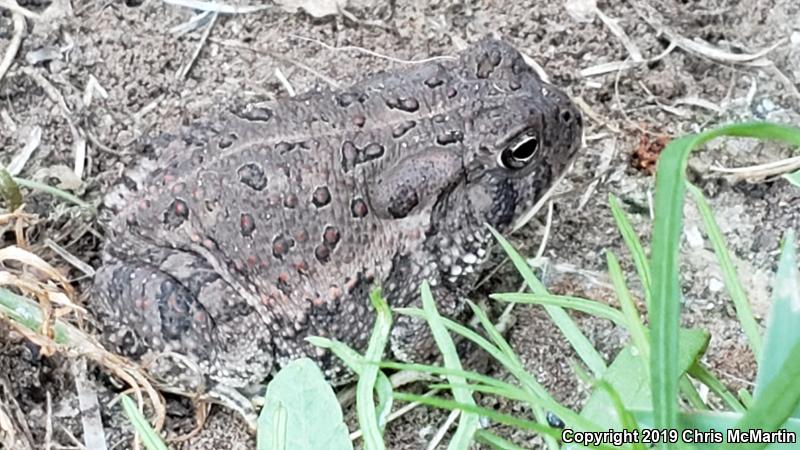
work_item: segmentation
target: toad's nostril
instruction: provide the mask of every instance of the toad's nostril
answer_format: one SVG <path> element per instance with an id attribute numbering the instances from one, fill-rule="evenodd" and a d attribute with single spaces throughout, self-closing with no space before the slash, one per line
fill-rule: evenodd
<path id="1" fill-rule="evenodd" d="M 563 123 L 568 124 L 572 121 L 573 117 L 573 114 L 568 110 L 566 110 L 561 113 L 561 119 Z"/>

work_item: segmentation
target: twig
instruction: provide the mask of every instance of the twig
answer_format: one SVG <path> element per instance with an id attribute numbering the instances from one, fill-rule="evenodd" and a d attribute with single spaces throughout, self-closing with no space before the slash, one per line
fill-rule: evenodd
<path id="1" fill-rule="evenodd" d="M 29 131 L 25 145 L 22 150 L 16 154 L 12 160 L 8 165 L 6 169 L 10 175 L 15 176 L 19 175 L 27 162 L 33 153 L 38 147 L 41 141 L 42 131 L 41 127 L 35 126 Z"/>
<path id="2" fill-rule="evenodd" d="M 462 411 L 456 409 L 456 410 L 451 411 L 444 423 L 441 425 L 430 441 L 425 450 L 435 450 L 438 445 L 444 438 L 447 433 Z"/>
<path id="3" fill-rule="evenodd" d="M 634 62 L 639 62 L 643 60 L 641 52 L 622 28 L 618 24 L 616 20 L 609 17 L 598 8 L 595 7 L 595 12 L 598 17 L 611 32 L 613 34 L 620 40 Z"/>
<path id="4" fill-rule="evenodd" d="M 209 2 L 197 0 L 162 0 L 166 3 L 178 6 L 204 11 L 210 11 L 223 14 L 242 14 L 256 12 L 273 7 L 270 5 L 238 6 L 213 2 Z"/>
<path id="5" fill-rule="evenodd" d="M 663 21 L 652 7 L 642 4 L 637 1 L 631 1 L 631 4 L 639 16 L 653 28 L 656 30 L 657 34 L 665 36 L 670 42 L 675 44 L 679 47 L 688 52 L 703 56 L 715 60 L 723 62 L 744 64 L 756 62 L 778 47 L 788 42 L 788 38 L 785 37 L 780 39 L 773 44 L 754 53 L 746 54 L 748 53 L 737 54 L 725 51 L 711 45 L 705 42 L 699 42 L 687 39 L 663 24 Z M 770 63 L 766 61 L 758 63 L 762 65 Z M 649 13 L 644 13 L 645 9 Z"/>
<path id="6" fill-rule="evenodd" d="M 325 75 L 313 68 L 303 63 L 269 51 L 257 49 L 240 41 L 228 39 L 220 39 L 211 37 L 209 41 L 225 46 L 250 51 L 257 54 L 266 55 L 295 66 L 315 76 L 334 88 L 338 88 L 340 85 L 337 81 Z"/>
<path id="7" fill-rule="evenodd" d="M 415 60 L 406 60 L 385 55 L 357 46 L 344 46 L 338 47 L 332 46 L 317 39 L 297 35 L 293 34 L 289 34 L 289 36 L 302 40 L 315 43 L 327 49 L 334 51 L 349 51 L 353 50 L 361 52 L 368 55 L 403 64 L 420 64 L 440 60 L 453 60 L 457 57 L 451 56 L 438 56 Z"/>
<path id="8" fill-rule="evenodd" d="M 211 15 L 210 19 L 205 28 L 199 42 L 194 51 L 191 58 L 183 68 L 177 73 L 177 78 L 181 80 L 185 78 L 194 65 L 199 55 L 206 43 L 213 28 L 216 23 L 219 14 L 215 12 Z"/>
<path id="9" fill-rule="evenodd" d="M 107 450 L 108 446 L 106 442 L 97 395 L 89 384 L 86 376 L 87 368 L 86 359 L 80 358 L 71 365 L 81 412 L 80 417 L 84 432 L 84 440 L 86 447 L 95 450 Z"/>
<path id="10" fill-rule="evenodd" d="M 296 91 L 287 78 L 280 69 L 276 67 L 274 71 L 275 76 L 280 82 L 286 90 L 289 96 L 293 98 L 296 94 Z"/>
<path id="11" fill-rule="evenodd" d="M 800 156 L 797 156 L 768 163 L 736 168 L 728 168 L 717 166 L 710 166 L 709 171 L 724 173 L 733 175 L 737 178 L 742 179 L 750 178 L 751 179 L 763 179 L 772 176 L 777 176 L 796 171 L 800 168 Z"/>
<path id="12" fill-rule="evenodd" d="M 38 14 L 20 6 L 17 4 L 16 0 L 0 0 L 0 9 L 5 9 L 9 10 L 13 14 L 20 15 L 24 17 L 29 18 L 33 20 L 41 20 L 41 16 Z"/>
<path id="13" fill-rule="evenodd" d="M 12 19 L 14 27 L 14 33 L 5 54 L 0 62 L 0 82 L 4 77 L 4 76 L 12 64 L 21 45 L 23 35 L 26 30 L 26 24 L 22 12 L 18 10 L 13 9 L 12 6 L 20 9 L 16 3 L 16 0 L 9 0 L 11 4 L 0 3 L 0 7 L 6 7 L 12 11 Z"/>

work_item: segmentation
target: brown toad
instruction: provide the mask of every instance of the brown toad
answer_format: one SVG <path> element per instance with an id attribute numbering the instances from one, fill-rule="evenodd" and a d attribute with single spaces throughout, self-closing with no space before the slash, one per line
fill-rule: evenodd
<path id="1" fill-rule="evenodd" d="M 189 128 L 167 146 L 156 163 L 144 161 L 106 201 L 116 214 L 109 228 L 102 267 L 95 276 L 94 309 L 99 313 L 107 340 L 121 352 L 147 363 L 153 375 L 173 390 L 223 396 L 250 394 L 277 368 L 304 354 L 316 359 L 333 383 L 346 382 L 351 376 L 337 359 L 305 342 L 307 335 L 333 337 L 363 351 L 374 320 L 367 292 L 378 283 L 392 307 L 418 305 L 420 281 L 429 279 L 440 311 L 447 316 L 457 315 L 486 258 L 490 238 L 487 223 L 503 231 L 532 206 L 567 168 L 581 144 L 581 115 L 563 92 L 541 81 L 513 47 L 493 37 L 486 37 L 455 57 L 383 72 L 341 91 L 319 89 L 266 106 L 253 107 Z M 392 332 L 391 349 L 394 357 L 406 360 L 432 351 L 432 342 L 422 322 L 398 316 Z"/>

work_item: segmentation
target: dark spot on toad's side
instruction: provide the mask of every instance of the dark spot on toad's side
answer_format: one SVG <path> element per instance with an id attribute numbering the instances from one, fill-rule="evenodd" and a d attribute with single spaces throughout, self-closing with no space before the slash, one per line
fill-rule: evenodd
<path id="1" fill-rule="evenodd" d="M 273 240 L 272 246 L 273 256 L 277 258 L 283 258 L 288 252 L 290 248 L 294 246 L 294 240 L 288 238 L 283 235 L 277 235 Z"/>
<path id="2" fill-rule="evenodd" d="M 279 143 L 275 145 L 275 151 L 281 154 L 285 154 L 293 149 L 295 145 L 291 143 L 285 142 L 279 142 Z"/>
<path id="3" fill-rule="evenodd" d="M 363 199 L 359 198 L 355 198 L 351 203 L 351 212 L 353 217 L 357 218 L 361 218 L 365 217 L 368 213 L 368 205 Z"/>
<path id="4" fill-rule="evenodd" d="M 345 141 L 342 145 L 341 151 L 342 157 L 341 164 L 344 172 L 348 172 L 353 169 L 357 161 L 358 151 L 353 142 L 349 141 Z"/>
<path id="5" fill-rule="evenodd" d="M 376 143 L 370 143 L 363 149 L 361 161 L 368 161 L 376 159 L 381 157 L 384 153 L 384 148 L 382 144 Z"/>
<path id="6" fill-rule="evenodd" d="M 240 167 L 237 172 L 240 182 L 241 182 L 252 189 L 257 191 L 261 191 L 266 188 L 268 181 L 264 170 L 258 163 L 250 162 Z"/>
<path id="7" fill-rule="evenodd" d="M 402 122 L 395 127 L 391 135 L 395 138 L 400 138 L 416 126 L 416 122 L 412 120 L 409 120 Z"/>
<path id="8" fill-rule="evenodd" d="M 312 202 L 318 209 L 329 204 L 331 200 L 331 195 L 329 190 L 327 186 L 323 186 L 315 189 L 315 190 L 312 196 Z"/>
<path id="9" fill-rule="evenodd" d="M 329 246 L 324 243 L 320 243 L 322 244 L 317 245 L 314 251 L 316 257 L 318 261 L 324 264 L 330 261 L 331 250 Z"/>
<path id="10" fill-rule="evenodd" d="M 299 202 L 298 199 L 297 195 L 293 194 L 290 194 L 285 197 L 283 204 L 285 208 L 293 209 L 296 208 Z"/>
<path id="11" fill-rule="evenodd" d="M 403 111 L 412 113 L 418 111 L 419 107 L 419 101 L 412 97 L 393 97 L 386 100 L 386 105 L 391 109 L 397 109 Z"/>
<path id="12" fill-rule="evenodd" d="M 248 213 L 242 213 L 240 217 L 240 227 L 241 235 L 245 237 L 250 237 L 253 233 L 256 227 L 254 219 L 252 215 Z"/>
<path id="13" fill-rule="evenodd" d="M 439 77 L 435 76 L 425 80 L 424 84 L 428 87 L 433 88 L 438 87 L 444 83 L 444 80 Z"/>
<path id="14" fill-rule="evenodd" d="M 170 227 L 179 227 L 189 216 L 189 208 L 186 202 L 180 199 L 174 199 L 164 214 L 164 223 Z"/>
<path id="15" fill-rule="evenodd" d="M 324 243 L 328 244 L 331 248 L 335 248 L 339 242 L 340 238 L 340 234 L 337 228 L 330 226 L 326 226 L 326 227 L 323 233 L 323 239 Z"/>
<path id="16" fill-rule="evenodd" d="M 462 132 L 457 130 L 453 130 L 444 133 L 437 136 L 436 141 L 439 145 L 447 145 L 461 142 L 464 136 Z"/>

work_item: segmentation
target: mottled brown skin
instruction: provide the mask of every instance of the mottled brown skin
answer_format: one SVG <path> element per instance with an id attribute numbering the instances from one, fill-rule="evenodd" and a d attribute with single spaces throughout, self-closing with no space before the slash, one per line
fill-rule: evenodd
<path id="1" fill-rule="evenodd" d="M 490 237 L 486 223 L 502 231 L 535 203 L 571 162 L 581 143 L 581 114 L 561 91 L 541 81 L 516 50 L 503 42 L 487 36 L 455 58 L 404 67 L 398 71 L 379 73 L 343 91 L 316 90 L 263 107 L 251 107 L 189 128 L 164 149 L 157 162 L 143 161 L 105 201 L 116 214 L 109 228 L 103 263 L 95 278 L 94 309 L 100 314 L 106 339 L 120 351 L 148 364 L 152 374 L 173 390 L 190 393 L 253 392 L 275 369 L 304 354 L 316 359 L 334 384 L 348 381 L 352 377 L 331 354 L 311 346 L 304 338 L 315 335 L 338 339 L 358 350 L 364 350 L 374 319 L 367 293 L 379 283 L 392 307 L 419 306 L 418 290 L 423 278 L 430 281 L 441 314 L 456 316 L 485 259 Z M 402 359 L 425 357 L 433 348 L 423 323 L 400 316 L 392 329 L 392 356 Z"/>

